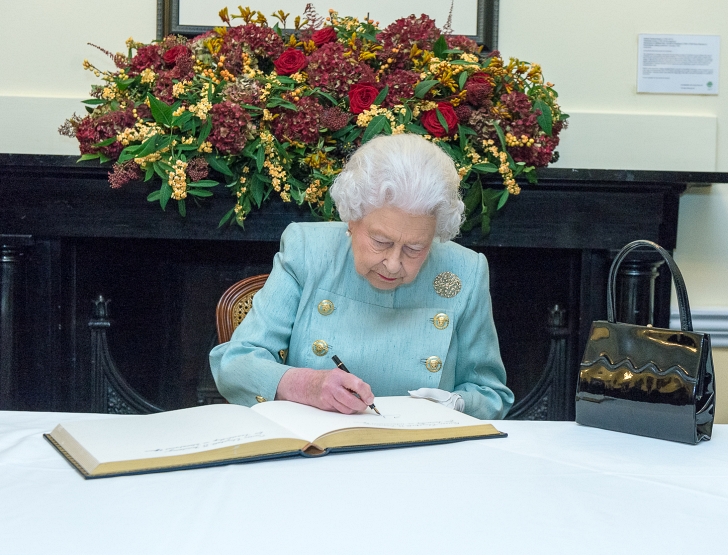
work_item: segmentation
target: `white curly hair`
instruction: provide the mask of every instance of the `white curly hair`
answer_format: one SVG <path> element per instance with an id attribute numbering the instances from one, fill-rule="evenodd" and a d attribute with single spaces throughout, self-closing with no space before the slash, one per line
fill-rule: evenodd
<path id="1" fill-rule="evenodd" d="M 462 224 L 464 207 L 459 190 L 460 179 L 452 159 L 435 144 L 415 134 L 396 134 L 376 137 L 357 149 L 333 183 L 329 191 L 343 222 L 357 221 L 372 211 L 385 205 L 393 206 L 413 215 L 434 215 L 437 221 L 435 236 L 443 242 L 456 238 Z"/>

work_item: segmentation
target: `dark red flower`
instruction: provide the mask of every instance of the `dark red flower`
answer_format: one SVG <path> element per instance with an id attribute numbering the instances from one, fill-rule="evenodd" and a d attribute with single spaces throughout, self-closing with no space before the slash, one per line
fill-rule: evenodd
<path id="1" fill-rule="evenodd" d="M 251 23 L 230 28 L 221 36 L 222 42 L 219 53 L 220 56 L 225 56 L 225 68 L 236 76 L 242 71 L 242 61 L 241 57 L 243 52 L 251 53 L 258 58 L 276 59 L 285 49 L 285 45 L 274 29 Z"/>
<path id="2" fill-rule="evenodd" d="M 166 51 L 162 57 L 164 62 L 170 65 L 175 65 L 178 58 L 186 57 L 189 56 L 189 52 L 188 48 L 184 45 L 179 44 L 173 47 Z"/>
<path id="3" fill-rule="evenodd" d="M 323 28 L 316 31 L 311 35 L 311 39 L 317 47 L 321 47 L 323 45 L 327 43 L 332 42 L 337 40 L 337 35 L 336 31 L 333 26 L 328 26 Z"/>
<path id="4" fill-rule="evenodd" d="M 339 42 L 328 43 L 317 49 L 309 56 L 307 70 L 309 84 L 313 87 L 320 87 L 328 92 L 334 93 L 339 96 L 345 96 L 352 85 L 356 83 L 373 83 L 376 79 L 373 69 L 365 63 L 359 62 L 351 56 L 345 56 L 346 50 L 343 44 Z"/>
<path id="5" fill-rule="evenodd" d="M 350 111 L 354 114 L 359 114 L 370 108 L 373 102 L 379 93 L 378 89 L 374 85 L 362 83 L 356 83 L 350 87 L 348 95 L 350 102 Z"/>
<path id="6" fill-rule="evenodd" d="M 232 103 L 228 101 L 224 101 L 213 106 L 210 112 L 212 119 L 212 130 L 209 136 L 209 142 L 223 154 L 236 154 L 245 147 L 247 125 L 250 121 L 250 115 L 240 106 Z"/>
<path id="7" fill-rule="evenodd" d="M 411 98 L 414 94 L 414 87 L 420 80 L 420 74 L 412 71 L 395 69 L 382 79 L 382 84 L 389 87 L 389 91 L 383 105 L 387 107 L 391 107 L 397 104 L 401 104 L 406 99 Z"/>
<path id="8" fill-rule="evenodd" d="M 112 188 L 120 188 L 132 181 L 140 181 L 144 175 L 141 169 L 133 160 L 130 160 L 121 164 L 117 163 L 113 163 L 113 171 L 108 173 L 108 180 Z"/>
<path id="9" fill-rule="evenodd" d="M 296 111 L 281 107 L 273 109 L 273 113 L 280 115 L 273 121 L 272 128 L 273 133 L 279 141 L 298 141 L 308 144 L 314 144 L 318 142 L 320 134 L 320 118 L 324 109 L 312 95 L 293 102 L 298 107 Z"/>
<path id="10" fill-rule="evenodd" d="M 493 85 L 490 77 L 484 73 L 476 73 L 468 78 L 465 85 L 467 102 L 477 107 L 484 106 L 491 100 L 490 97 L 493 90 Z"/>
<path id="11" fill-rule="evenodd" d="M 528 96 L 521 92 L 515 91 L 501 96 L 501 100 L 507 107 L 511 113 L 525 116 L 531 113 L 532 104 Z"/>
<path id="12" fill-rule="evenodd" d="M 203 158 L 198 156 L 188 162 L 187 170 L 187 174 L 192 182 L 196 182 L 208 177 L 209 171 L 209 166 L 207 161 Z"/>
<path id="13" fill-rule="evenodd" d="M 448 35 L 446 38 L 448 48 L 452 49 L 454 48 L 459 49 L 467 53 L 475 54 L 479 52 L 480 48 L 476 41 L 462 35 Z"/>
<path id="14" fill-rule="evenodd" d="M 158 45 L 154 44 L 139 48 L 131 61 L 129 74 L 134 75 L 138 74 L 148 68 L 157 71 L 162 65 L 162 59 Z"/>
<path id="15" fill-rule="evenodd" d="M 424 112 L 421 117 L 421 123 L 429 133 L 436 137 L 442 137 L 453 134 L 457 131 L 458 117 L 452 105 L 448 102 L 439 102 L 436 109 L 429 110 Z M 447 131 L 440 122 L 437 113 L 438 109 L 447 124 Z"/>
<path id="16" fill-rule="evenodd" d="M 329 131 L 334 132 L 344 128 L 349 122 L 350 115 L 337 107 L 325 108 L 320 119 L 321 126 L 327 128 Z"/>
<path id="17" fill-rule="evenodd" d="M 93 146 L 94 144 L 116 136 L 125 129 L 134 125 L 136 119 L 130 107 L 129 109 L 110 112 L 100 116 L 89 115 L 80 122 L 76 130 L 76 137 L 79 142 L 81 154 L 94 153 L 100 153 L 115 161 L 123 149 L 123 145 L 118 141 L 104 147 Z"/>
<path id="18" fill-rule="evenodd" d="M 280 55 L 274 62 L 276 70 L 279 75 L 291 75 L 301 70 L 306 67 L 308 60 L 303 52 L 293 48 L 289 48 Z"/>
<path id="19" fill-rule="evenodd" d="M 413 14 L 406 18 L 401 18 L 392 23 L 376 36 L 382 48 L 375 53 L 380 61 L 388 63 L 391 69 L 410 69 L 413 65 L 409 57 L 412 46 L 416 44 L 420 50 L 431 50 L 433 43 L 440 37 L 440 32 L 435 25 L 435 21 L 425 14 L 417 17 Z"/>

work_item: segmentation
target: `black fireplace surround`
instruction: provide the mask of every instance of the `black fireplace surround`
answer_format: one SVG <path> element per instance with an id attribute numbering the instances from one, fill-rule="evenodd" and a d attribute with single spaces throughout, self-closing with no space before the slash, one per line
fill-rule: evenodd
<path id="1" fill-rule="evenodd" d="M 274 201 L 248 217 L 244 228 L 216 226 L 230 202 L 221 186 L 212 201 L 189 207 L 186 219 L 171 206 L 163 213 L 157 203 L 147 203 L 148 186 L 136 183 L 115 191 L 107 183 L 108 168 L 94 163 L 76 163 L 76 157 L 0 154 L 0 409 L 123 412 L 127 409 L 98 404 L 99 373 L 111 366 L 148 406 L 172 409 L 219 400 L 210 379 L 207 354 L 215 343 L 215 305 L 225 288 L 246 276 L 269 272 L 282 230 L 289 222 L 310 220 L 307 210 Z M 509 384 L 517 396 L 510 418 L 569 420 L 574 418 L 574 394 L 579 361 L 592 320 L 606 318 L 606 280 L 612 257 L 626 243 L 636 239 L 653 240 L 670 251 L 675 249 L 680 195 L 691 185 L 728 182 L 727 173 L 549 169 L 538 171 L 539 184 L 526 186 L 493 218 L 491 234 L 483 236 L 476 229 L 457 239 L 461 244 L 486 254 L 490 264 L 494 315 Z M 624 264 L 620 277 L 619 320 L 665 327 L 669 326 L 670 277 L 661 275 L 657 259 L 639 253 Z"/>

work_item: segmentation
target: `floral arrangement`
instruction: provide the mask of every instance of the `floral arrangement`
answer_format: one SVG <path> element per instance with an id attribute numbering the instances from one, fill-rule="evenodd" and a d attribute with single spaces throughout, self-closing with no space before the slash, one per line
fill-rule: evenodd
<path id="1" fill-rule="evenodd" d="M 511 59 L 506 63 L 497 51 L 484 54 L 473 40 L 438 29 L 427 15 L 403 17 L 381 30 L 373 20 L 342 16 L 333 10 L 323 19 L 310 4 L 285 32 L 288 14 L 277 11 L 273 27 L 262 13 L 245 8 L 231 16 L 226 8 L 219 13 L 225 25 L 193 38 L 171 35 L 158 42 L 143 44 L 127 40 L 128 54 L 109 54 L 117 69 L 105 72 L 84 61 L 84 66 L 104 82 L 93 86 L 85 117 L 73 116 L 58 131 L 79 140 L 81 159 L 114 163 L 108 179 L 114 189 L 142 179 L 160 186 L 147 197 L 164 208 L 173 199 L 184 217 L 189 199 L 198 202 L 213 195 L 211 188 L 222 184 L 229 189 L 233 205 L 220 222 L 243 225 L 247 215 L 274 194 L 286 202 L 308 205 L 318 218 L 336 219 L 328 188 L 352 151 L 378 134 L 417 133 L 439 145 L 452 157 L 460 174 L 467 213 L 466 229 L 479 225 L 487 234 L 492 214 L 520 190 L 518 178 L 535 182 L 535 167 L 545 166 L 557 156 L 555 150 L 568 116 L 561 112 L 552 83 L 545 83 L 539 65 Z M 485 188 L 483 177 L 498 173 L 503 187 Z"/>

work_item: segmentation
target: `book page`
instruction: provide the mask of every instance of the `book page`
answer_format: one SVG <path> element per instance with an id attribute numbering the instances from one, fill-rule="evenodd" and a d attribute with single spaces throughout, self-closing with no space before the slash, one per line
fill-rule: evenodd
<path id="1" fill-rule="evenodd" d="M 329 432 L 351 428 L 361 428 L 405 430 L 448 428 L 474 426 L 482 426 L 484 422 L 468 415 L 444 407 L 429 400 L 412 398 L 408 396 L 399 397 L 379 397 L 373 402 L 383 416 L 379 416 L 370 409 L 361 414 L 348 415 L 325 411 L 309 406 L 287 401 L 277 401 L 261 403 L 255 406 L 253 410 L 276 422 L 312 443 L 318 438 Z"/>
<path id="2" fill-rule="evenodd" d="M 191 454 L 271 439 L 288 438 L 301 439 L 291 432 L 246 407 L 229 404 L 215 404 L 146 415 L 137 415 L 114 418 L 65 422 L 60 425 L 100 463 L 129 460 L 148 459 Z"/>

